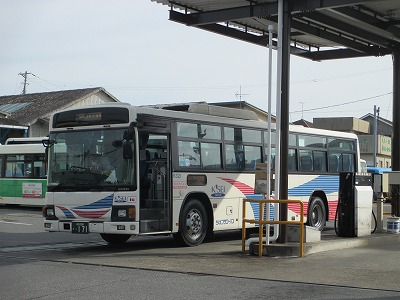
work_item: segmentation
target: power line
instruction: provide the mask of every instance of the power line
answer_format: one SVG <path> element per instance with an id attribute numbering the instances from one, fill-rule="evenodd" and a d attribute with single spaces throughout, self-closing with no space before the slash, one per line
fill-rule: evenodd
<path id="1" fill-rule="evenodd" d="M 351 104 L 360 102 L 377 98 L 382 97 L 388 95 L 390 95 L 394 92 L 390 92 L 384 94 L 370 97 L 357 100 L 353 101 L 351 101 L 339 104 L 332 105 L 321 107 L 309 109 L 304 110 L 300 111 L 294 111 L 290 113 L 298 113 L 303 112 L 314 111 L 324 109 L 341 106 Z"/>
<path id="2" fill-rule="evenodd" d="M 238 86 L 231 85 L 197 86 L 136 86 L 114 85 L 100 85 L 106 88 L 112 88 L 122 90 L 141 90 L 145 91 L 160 90 L 179 90 L 183 91 L 194 90 L 215 90 L 232 89 Z M 341 79 L 368 74 L 374 73 L 381 72 L 388 70 L 383 68 L 384 69 L 377 69 L 365 72 L 352 73 L 352 74 L 318 78 L 310 79 L 309 80 L 293 81 L 289 84 L 295 85 L 300 84 L 315 83 L 332 80 Z M 89 87 L 98 86 L 98 85 L 78 83 L 57 81 L 55 80 L 47 80 L 34 75 L 34 76 L 43 81 L 47 83 L 56 87 L 81 86 Z M 253 88 L 265 88 L 267 84 L 248 83 L 250 84 L 241 85 L 242 87 Z"/>
<path id="3" fill-rule="evenodd" d="M 310 79 L 306 80 L 296 81 L 292 81 L 291 84 L 295 84 L 312 83 L 318 83 L 318 82 L 334 80 L 339 79 L 346 79 L 346 78 L 358 76 L 363 75 L 372 75 L 370 74 L 375 73 L 391 70 L 391 68 L 386 68 L 384 69 L 379 69 L 363 72 L 354 73 L 345 75 L 346 74 L 341 75 L 326 77 Z"/>

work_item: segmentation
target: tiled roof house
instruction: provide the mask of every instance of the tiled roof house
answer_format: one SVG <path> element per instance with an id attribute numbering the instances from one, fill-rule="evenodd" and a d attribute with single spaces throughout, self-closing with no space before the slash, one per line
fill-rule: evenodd
<path id="1" fill-rule="evenodd" d="M 49 117 L 53 112 L 64 109 L 79 106 L 92 105 L 109 102 L 120 102 L 104 89 L 100 87 L 92 88 L 60 91 L 19 95 L 0 96 L 0 142 L 3 143 L 9 137 L 29 137 L 44 136 L 48 135 Z"/>

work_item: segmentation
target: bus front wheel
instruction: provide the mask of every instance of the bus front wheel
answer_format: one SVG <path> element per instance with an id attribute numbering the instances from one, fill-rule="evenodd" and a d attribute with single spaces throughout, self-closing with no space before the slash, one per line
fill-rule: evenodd
<path id="1" fill-rule="evenodd" d="M 104 240 L 108 243 L 113 245 L 118 244 L 122 244 L 126 242 L 130 237 L 130 235 L 122 234 L 108 234 L 102 233 L 100 234 L 103 239 Z"/>
<path id="2" fill-rule="evenodd" d="M 320 231 L 322 231 L 324 228 L 326 224 L 326 210 L 325 205 L 322 199 L 318 197 L 313 197 L 310 202 L 308 209 L 307 219 L 307 223 L 309 226 L 314 227 Z"/>
<path id="3" fill-rule="evenodd" d="M 196 246 L 202 243 L 205 238 L 207 233 L 208 221 L 206 210 L 203 204 L 197 199 L 193 199 L 186 203 L 181 213 L 179 223 L 179 232 L 176 234 L 174 236 L 178 243 L 185 246 Z"/>

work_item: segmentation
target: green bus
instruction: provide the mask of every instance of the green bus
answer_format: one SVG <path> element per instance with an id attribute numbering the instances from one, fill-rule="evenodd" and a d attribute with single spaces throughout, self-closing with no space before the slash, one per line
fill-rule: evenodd
<path id="1" fill-rule="evenodd" d="M 45 202 L 45 196 L 47 184 L 45 153 L 45 149 L 42 143 L 38 144 L 24 144 L 0 145 L 0 204 L 15 205 L 38 206 L 44 206 Z"/>

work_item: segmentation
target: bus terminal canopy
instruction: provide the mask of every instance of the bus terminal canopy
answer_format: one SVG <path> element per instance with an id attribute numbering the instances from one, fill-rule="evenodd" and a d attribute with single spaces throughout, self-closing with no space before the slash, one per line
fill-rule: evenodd
<path id="1" fill-rule="evenodd" d="M 283 0 L 289 3 L 289 8 L 291 12 L 290 49 L 291 54 L 317 61 L 332 59 L 371 56 L 381 56 L 394 53 L 400 49 L 400 1 L 394 0 Z M 268 46 L 268 26 L 272 25 L 277 29 L 278 15 L 278 0 L 256 0 L 252 1 L 242 0 L 179 0 L 175 1 L 163 0 L 151 0 L 171 7 L 170 14 L 170 20 L 262 46 Z M 276 46 L 276 37 L 274 33 L 274 45 Z"/>
<path id="2" fill-rule="evenodd" d="M 272 46 L 281 45 L 281 59 L 278 63 L 280 68 L 280 121 L 280 157 L 287 157 L 288 153 L 289 117 L 289 90 L 290 54 L 316 61 L 361 57 L 393 55 L 393 122 L 392 155 L 392 170 L 400 172 L 400 113 L 400 73 L 400 0 L 212 0 L 151 0 L 162 4 L 170 6 L 170 20 L 201 29 L 265 47 L 269 44 L 269 25 L 273 25 L 272 38 Z M 288 169 L 287 160 L 280 160 L 279 189 L 279 199 L 288 199 L 288 188 L 287 183 Z M 392 212 L 395 205 L 396 216 L 400 216 L 400 200 L 392 205 Z M 280 211 L 280 220 L 287 220 L 285 204 Z M 286 234 L 284 227 L 280 234 L 285 238 Z M 281 40 L 277 41 L 277 32 L 280 32 Z"/>
<path id="3" fill-rule="evenodd" d="M 277 46 L 278 13 L 280 4 L 283 8 L 283 14 L 280 21 L 283 29 L 282 40 L 283 58 L 281 64 L 282 68 L 281 81 L 281 118 L 280 122 L 282 129 L 281 137 L 288 133 L 289 92 L 290 54 L 316 61 L 360 57 L 393 55 L 393 129 L 392 152 L 392 169 L 400 172 L 400 114 L 396 113 L 400 110 L 400 0 L 212 0 L 150 0 L 170 7 L 169 16 L 170 20 L 247 42 L 266 47 L 269 41 L 269 25 L 274 26 L 272 45 Z M 282 147 L 281 154 L 285 154 L 285 141 L 282 141 Z"/>

